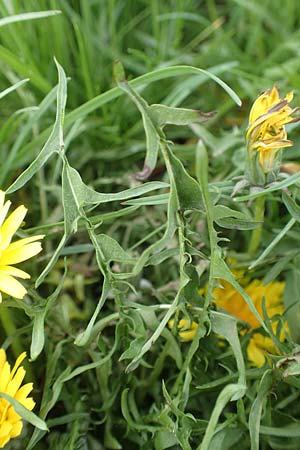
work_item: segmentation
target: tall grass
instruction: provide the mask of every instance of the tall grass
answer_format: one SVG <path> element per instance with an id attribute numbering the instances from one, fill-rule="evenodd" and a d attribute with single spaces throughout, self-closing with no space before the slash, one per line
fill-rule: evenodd
<path id="1" fill-rule="evenodd" d="M 257 94 L 275 84 L 284 92 L 293 90 L 299 104 L 300 61 L 298 1 L 287 0 L 281 9 L 270 0 L 187 1 L 59 0 L 0 1 L 1 17 L 44 11 L 56 11 L 48 16 L 2 24 L 0 36 L 0 91 L 25 79 L 2 99 L 0 135 L 2 166 L 0 172 L 1 189 L 8 191 L 13 202 L 27 205 L 26 231 L 46 234 L 43 254 L 27 266 L 34 280 L 23 303 L 6 297 L 0 308 L 0 314 L 9 313 L 10 328 L 0 330 L 1 345 L 16 355 L 20 349 L 26 350 L 32 359 L 29 377 L 35 382 L 36 414 L 47 422 L 49 433 L 29 425 L 12 449 L 137 449 L 258 450 L 258 427 L 261 449 L 299 448 L 298 309 L 299 286 L 298 257 L 299 205 L 280 199 L 281 189 L 269 189 L 264 231 L 258 255 L 249 257 L 246 250 L 253 222 L 247 197 L 234 203 L 230 195 L 237 180 L 243 176 L 245 159 L 244 136 L 250 107 Z M 212 307 L 201 303 L 206 282 L 222 278 L 224 256 L 235 257 L 240 268 L 256 267 L 249 275 L 269 282 L 279 278 L 286 282 L 285 300 L 292 338 L 280 348 L 282 355 L 273 358 L 273 369 L 243 366 L 249 334 L 237 335 L 235 322 L 217 315 Z M 143 168 L 147 144 L 141 113 L 147 116 L 147 108 L 121 82 L 118 88 L 112 72 L 115 60 L 121 60 L 131 85 L 148 103 L 217 112 L 207 123 L 188 123 L 181 127 L 170 125 L 165 127 L 166 140 L 173 143 L 165 149 L 163 137 L 155 131 L 162 150 L 150 178 L 142 182 L 135 177 Z M 183 343 L 167 325 L 169 311 L 193 318 L 203 325 L 193 343 Z M 206 222 L 213 209 L 212 201 L 239 212 L 232 221 Z M 299 133 L 293 124 L 289 136 L 296 141 L 295 149 L 284 151 L 284 161 L 297 161 Z M 296 175 L 278 187 L 289 187 L 297 203 L 298 183 Z M 203 199 L 200 210 L 194 211 L 193 197 Z M 294 365 L 288 375 L 281 373 L 290 360 Z M 215 274 L 209 273 L 209 262 L 217 260 Z M 186 66 L 209 70 L 210 77 Z M 234 91 L 213 80 L 216 75 Z M 270 332 L 268 318 L 264 316 L 265 331 Z M 196 144 L 199 139 L 204 143 L 207 150 Z M 230 241 L 219 242 L 217 235 Z"/>

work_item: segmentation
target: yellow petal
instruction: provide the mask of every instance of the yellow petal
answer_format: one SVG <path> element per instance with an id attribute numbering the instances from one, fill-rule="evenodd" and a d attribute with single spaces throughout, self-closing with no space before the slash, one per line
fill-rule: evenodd
<path id="1" fill-rule="evenodd" d="M 18 368 L 22 362 L 26 357 L 26 352 L 22 352 L 17 359 L 14 366 L 12 371 L 11 374 L 11 378 L 13 377 L 16 372 Z"/>
<path id="2" fill-rule="evenodd" d="M 15 280 L 12 276 L 2 273 L 0 273 L 0 291 L 1 291 L 9 295 L 18 299 L 23 299 L 27 291 L 26 290 L 19 281 Z"/>
<path id="3" fill-rule="evenodd" d="M 21 205 L 13 211 L 5 221 L 2 226 L 1 229 L 2 238 L 1 247 L 2 249 L 6 248 L 9 244 L 13 236 L 20 226 L 26 216 L 27 210 L 23 205 Z"/>
<path id="4" fill-rule="evenodd" d="M 7 412 L 7 420 L 13 425 L 19 421 L 20 421 L 21 417 L 20 415 L 16 413 L 16 412 L 12 406 L 11 405 Z"/>
<path id="5" fill-rule="evenodd" d="M 13 427 L 10 433 L 10 435 L 13 439 L 14 438 L 20 435 L 23 427 L 22 421 L 20 420 L 13 424 Z"/>
<path id="6" fill-rule="evenodd" d="M 27 273 L 17 268 L 10 266 L 0 266 L 0 273 L 4 273 L 9 275 L 23 279 L 30 279 L 30 275 Z"/>
<path id="7" fill-rule="evenodd" d="M 6 389 L 6 393 L 11 396 L 14 397 L 16 393 L 20 387 L 24 378 L 26 373 L 24 368 L 22 367 L 20 367 L 13 378 L 8 384 Z"/>
<path id="8" fill-rule="evenodd" d="M 40 242 L 34 242 L 29 244 L 15 249 L 11 249 L 12 243 L 5 251 L 4 250 L 0 259 L 0 265 L 10 265 L 19 263 L 29 259 L 39 253 L 42 249 Z"/>
<path id="9" fill-rule="evenodd" d="M 11 438 L 20 436 L 23 426 L 23 424 L 21 420 L 17 420 L 19 421 L 13 424 L 13 426 L 12 431 L 11 429 L 10 436 L 13 437 Z"/>
<path id="10" fill-rule="evenodd" d="M 27 400 L 27 397 L 32 390 L 33 388 L 33 383 L 27 383 L 20 388 L 17 393 L 16 393 L 14 398 L 24 405 L 25 400 Z"/>
<path id="11" fill-rule="evenodd" d="M 6 354 L 4 350 L 5 349 L 0 348 L 0 372 L 1 372 L 4 365 L 6 361 Z"/>
<path id="12" fill-rule="evenodd" d="M 0 426 L 0 445 L 3 445 L 0 448 L 3 448 L 6 443 L 10 440 L 10 433 L 13 427 L 12 426 L 9 422 L 5 421 Z"/>
<path id="13" fill-rule="evenodd" d="M 15 250 L 26 245 L 35 241 L 41 240 L 46 236 L 44 235 L 37 235 L 33 236 L 21 239 L 14 242 L 9 245 L 9 250 Z"/>
<path id="14" fill-rule="evenodd" d="M 183 342 L 188 342 L 193 340 L 197 330 L 198 326 L 197 327 L 197 328 L 189 330 L 184 331 L 180 331 L 179 334 L 180 337 Z"/>
<path id="15" fill-rule="evenodd" d="M 10 366 L 8 362 L 6 361 L 0 373 L 0 392 L 5 392 L 7 385 L 10 380 Z"/>
<path id="16" fill-rule="evenodd" d="M 265 361 L 265 354 L 263 350 L 256 345 L 254 340 L 252 339 L 251 339 L 247 348 L 247 352 L 248 360 L 253 363 L 256 367 L 261 367 L 264 365 Z"/>

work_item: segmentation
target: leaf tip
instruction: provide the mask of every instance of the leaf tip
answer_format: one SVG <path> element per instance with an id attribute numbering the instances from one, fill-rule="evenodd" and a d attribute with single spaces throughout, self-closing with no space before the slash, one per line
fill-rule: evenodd
<path id="1" fill-rule="evenodd" d="M 137 180 L 142 181 L 146 180 L 150 176 L 152 172 L 151 168 L 147 165 L 145 164 L 142 171 L 136 173 L 134 176 Z"/>
<path id="2" fill-rule="evenodd" d="M 118 59 L 114 61 L 113 66 L 113 76 L 117 83 L 125 82 L 126 81 L 126 77 L 125 72 L 123 65 L 120 60 L 119 61 Z"/>

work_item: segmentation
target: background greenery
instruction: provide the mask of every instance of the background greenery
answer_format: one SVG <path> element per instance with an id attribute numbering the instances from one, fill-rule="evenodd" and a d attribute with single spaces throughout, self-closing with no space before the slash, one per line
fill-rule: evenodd
<path id="1" fill-rule="evenodd" d="M 207 123 L 181 127 L 168 126 L 166 136 L 174 143 L 172 147 L 191 175 L 195 176 L 195 149 L 198 138 L 203 139 L 208 149 L 210 181 L 221 188 L 222 204 L 231 204 L 232 178 L 244 174 L 244 134 L 251 105 L 258 93 L 276 84 L 283 93 L 293 90 L 299 104 L 300 64 L 299 3 L 295 0 L 285 0 L 283 8 L 275 7 L 272 0 L 183 1 L 101 0 L 29 0 L 25 1 L 0 1 L 1 16 L 47 10 L 60 10 L 61 14 L 39 19 L 3 25 L 0 35 L 0 77 L 2 90 L 24 78 L 31 79 L 2 100 L 0 137 L 2 166 L 0 173 L 1 188 L 6 190 L 40 152 L 55 120 L 57 72 L 54 55 L 69 78 L 65 125 L 65 148 L 69 163 L 78 171 L 86 184 L 103 193 L 117 192 L 140 185 L 132 175 L 142 170 L 145 153 L 145 135 L 139 111 L 124 95 L 118 98 L 98 97 L 116 85 L 113 79 L 113 61 L 122 60 L 129 80 L 154 71 L 177 65 L 189 65 L 208 70 L 226 82 L 242 99 L 243 105 L 240 109 L 223 89 L 204 75 L 165 76 L 158 82 L 151 76 L 139 86 L 139 92 L 148 102 L 217 112 Z M 89 343 L 82 347 L 74 346 L 74 340 L 87 325 L 102 291 L 103 274 L 99 273 L 94 250 L 82 221 L 77 233 L 71 236 L 58 261 L 36 291 L 32 286 L 23 306 L 7 298 L 1 307 L 9 310 L 16 330 L 10 333 L 0 330 L 1 341 L 16 353 L 22 348 L 30 353 L 33 326 L 48 297 L 63 280 L 63 287 L 48 305 L 45 323 L 45 348 L 31 365 L 27 378 L 35 381 L 36 413 L 46 420 L 51 433 L 35 432 L 26 449 L 176 449 L 198 448 L 221 387 L 237 378 L 234 358 L 229 348 L 224 351 L 213 334 L 202 340 L 176 397 L 176 380 L 182 376 L 183 361 L 188 361 L 189 344 L 182 344 L 168 330 L 155 344 L 136 370 L 126 373 L 127 366 L 162 318 L 147 306 L 170 303 L 178 288 L 178 263 L 176 256 L 168 258 L 159 265 L 146 266 L 133 282 L 135 292 L 122 285 L 120 299 L 110 292 Z M 26 184 L 9 197 L 16 203 L 24 203 L 29 209 L 25 227 L 32 233 L 45 233 L 44 252 L 30 266 L 33 281 L 37 278 L 51 257 L 62 236 L 64 215 L 61 194 L 62 159 L 54 156 Z M 87 212 L 102 232 L 118 241 L 134 258 L 161 236 L 167 219 L 165 204 L 126 209 L 116 202 Z M 299 383 L 296 377 L 290 383 L 281 385 L 268 400 L 260 449 L 299 448 L 299 402 Z M 210 449 L 250 449 L 246 420 L 264 369 L 247 369 L 248 390 L 245 399 L 229 405 L 222 417 L 223 425 Z M 278 263 L 276 277 L 284 270 L 284 279 L 289 280 L 289 296 L 297 301 L 299 279 L 295 249 L 299 235 L 297 224 L 267 262 Z M 288 221 L 288 212 L 276 196 L 268 209 L 263 245 L 267 246 Z M 223 236 L 231 238 L 230 249 L 242 262 L 249 233 L 223 229 Z M 194 244 L 207 247 L 208 237 L 199 216 L 188 222 Z M 294 149 L 284 151 L 284 159 L 297 161 L 299 133 L 292 125 L 289 137 L 295 140 Z M 167 181 L 165 166 L 161 156 L 150 181 Z M 32 432 L 29 425 L 23 435 L 11 448 L 25 448 Z M 130 301 L 146 306 L 142 313 L 130 307 Z M 261 265 L 256 273 L 263 277 L 269 270 Z M 284 424 L 296 424 L 284 432 Z M 64 281 L 64 254 L 67 270 Z M 120 270 L 116 262 L 112 270 Z M 82 366 L 82 373 L 73 371 Z"/>

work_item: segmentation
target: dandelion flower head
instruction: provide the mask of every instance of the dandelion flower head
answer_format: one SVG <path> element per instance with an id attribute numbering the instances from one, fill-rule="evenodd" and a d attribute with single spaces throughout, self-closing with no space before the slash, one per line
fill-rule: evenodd
<path id="1" fill-rule="evenodd" d="M 285 285 L 285 282 L 272 282 L 266 285 L 260 280 L 254 279 L 245 286 L 244 289 L 251 299 L 260 316 L 263 317 L 263 299 L 265 299 L 265 304 L 268 317 L 283 315 L 284 309 L 282 297 Z M 248 324 L 251 331 L 260 327 L 260 323 L 254 315 L 241 295 L 230 283 L 224 280 L 220 280 L 221 286 L 216 287 L 213 292 L 214 299 L 217 307 L 226 311 Z M 264 365 L 268 353 L 276 354 L 277 350 L 271 338 L 258 332 L 252 334 L 247 350 L 247 356 L 254 366 L 260 367 Z M 276 333 L 278 321 L 272 322 L 273 332 Z M 283 329 L 280 335 L 280 340 L 283 341 L 285 337 Z M 287 325 L 285 325 L 285 331 L 288 331 Z"/>

